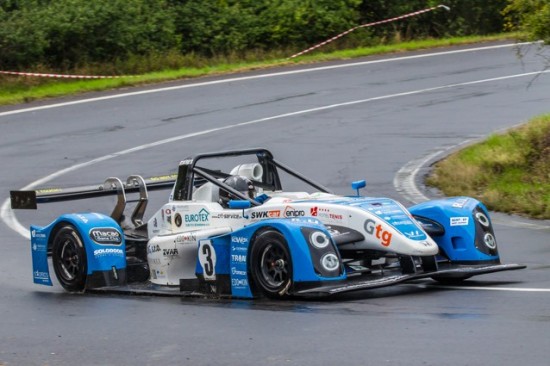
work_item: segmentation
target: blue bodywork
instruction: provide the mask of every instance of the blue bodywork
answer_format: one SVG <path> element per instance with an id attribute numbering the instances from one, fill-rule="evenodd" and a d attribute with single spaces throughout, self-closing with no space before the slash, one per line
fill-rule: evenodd
<path id="1" fill-rule="evenodd" d="M 333 242 L 321 252 L 308 242 L 306 233 L 313 231 L 320 231 L 325 233 L 330 239 L 330 235 L 323 224 L 318 220 L 313 218 L 295 218 L 291 219 L 275 219 L 260 221 L 228 234 L 208 239 L 214 248 L 216 254 L 215 275 L 225 275 L 229 276 L 232 297 L 250 298 L 254 296 L 248 269 L 248 262 L 250 258 L 250 244 L 257 232 L 268 228 L 278 231 L 285 237 L 292 261 L 293 275 L 293 283 L 305 282 L 310 283 L 319 283 L 329 281 L 337 281 L 347 279 L 343 264 L 335 274 L 323 276 L 318 264 L 318 260 L 322 254 L 329 253 L 339 254 Z M 196 271 L 197 276 L 204 277 L 204 268 L 197 262 Z"/>
<path id="2" fill-rule="evenodd" d="M 499 263 L 499 257 L 495 238 L 489 214 L 485 206 L 477 200 L 469 197 L 455 197 L 430 201 L 410 207 L 409 211 L 421 222 L 428 231 L 427 225 L 439 225 L 439 235 L 431 235 L 438 245 L 442 256 L 456 263 L 480 263 L 484 262 Z"/>
<path id="3" fill-rule="evenodd" d="M 96 272 L 105 272 L 112 271 L 114 267 L 117 271 L 126 269 L 126 254 L 124 236 L 122 230 L 117 222 L 110 217 L 99 213 L 78 213 L 63 215 L 46 227 L 31 226 L 31 245 L 34 283 L 52 286 L 52 284 L 47 261 L 48 251 L 52 244 L 56 229 L 65 224 L 69 224 L 76 228 L 83 242 L 86 251 L 87 263 L 87 274 L 91 275 Z M 111 241 L 103 242 L 97 239 L 100 236 L 96 236 L 94 241 L 94 234 L 99 232 L 108 230 L 109 234 L 118 233 L 117 244 Z"/>

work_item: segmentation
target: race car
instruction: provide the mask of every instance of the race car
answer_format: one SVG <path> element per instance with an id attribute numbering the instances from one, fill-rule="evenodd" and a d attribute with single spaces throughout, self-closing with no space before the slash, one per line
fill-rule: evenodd
<path id="1" fill-rule="evenodd" d="M 95 291 L 247 298 L 265 296 L 273 298 L 329 295 L 388 286 L 423 278 L 430 278 L 443 282 L 459 282 L 475 275 L 526 268 L 517 264 L 501 264 L 492 223 L 486 207 L 473 197 L 456 197 L 433 200 L 407 208 L 391 198 L 362 196 L 360 190 L 366 186 L 365 181 L 352 182 L 352 195 L 338 195 L 275 159 L 266 148 L 197 154 L 181 161 L 176 175 L 146 179 L 134 174 L 124 182 L 117 178 L 108 178 L 103 185 L 68 189 L 52 188 L 33 191 L 11 191 L 11 203 L 13 209 L 36 209 L 40 203 L 117 195 L 117 201 L 111 214 L 88 212 L 64 214 L 48 225 L 30 227 L 34 283 L 52 286 L 49 257 L 59 283 L 69 292 Z M 171 189 L 169 200 L 146 221 L 144 215 L 148 201 L 148 190 Z"/>

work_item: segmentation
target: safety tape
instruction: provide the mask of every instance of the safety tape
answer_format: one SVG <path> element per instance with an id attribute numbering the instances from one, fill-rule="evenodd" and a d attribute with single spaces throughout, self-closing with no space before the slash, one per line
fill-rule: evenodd
<path id="1" fill-rule="evenodd" d="M 293 55 L 288 58 L 290 59 L 302 55 L 329 43 L 350 33 L 360 28 L 364 28 L 392 22 L 411 17 L 419 15 L 424 13 L 433 11 L 439 8 L 443 8 L 448 11 L 450 11 L 449 7 L 445 5 L 438 5 L 433 7 L 417 11 L 396 17 L 375 22 L 365 24 L 354 27 L 340 34 L 314 46 Z M 126 77 L 135 77 L 136 75 L 113 76 L 99 75 L 75 75 L 61 74 L 39 73 L 20 72 L 10 71 L 0 71 L 0 74 L 9 75 L 55 78 L 78 79 L 112 79 Z"/>
<path id="2" fill-rule="evenodd" d="M 135 75 L 114 76 L 98 75 L 76 75 L 60 74 L 38 73 L 21 72 L 9 71 L 0 71 L 0 74 L 8 75 L 25 76 L 36 77 L 55 78 L 78 79 L 112 79 L 126 77 L 135 77 Z"/>
<path id="3" fill-rule="evenodd" d="M 302 55 L 311 51 L 327 44 L 352 32 L 360 28 L 370 27 L 386 23 L 392 22 L 411 17 L 419 15 L 424 13 L 433 11 L 439 8 L 443 8 L 448 11 L 450 11 L 449 7 L 445 5 L 438 5 L 433 7 L 417 11 L 396 17 L 379 21 L 374 22 L 361 25 L 354 27 L 346 31 L 323 42 L 309 48 L 293 55 L 288 58 L 290 59 Z"/>

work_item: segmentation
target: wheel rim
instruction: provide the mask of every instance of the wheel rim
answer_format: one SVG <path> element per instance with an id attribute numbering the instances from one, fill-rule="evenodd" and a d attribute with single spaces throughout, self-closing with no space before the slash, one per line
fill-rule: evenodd
<path id="1" fill-rule="evenodd" d="M 78 252 L 77 244 L 70 238 L 66 238 L 61 245 L 59 251 L 58 262 L 61 276 L 67 281 L 74 281 L 80 273 L 80 265 L 81 261 Z"/>
<path id="2" fill-rule="evenodd" d="M 269 244 L 264 249 L 262 252 L 260 264 L 262 281 L 270 288 L 277 288 L 284 284 L 289 279 L 289 263 L 286 251 L 281 247 L 277 245 Z"/>

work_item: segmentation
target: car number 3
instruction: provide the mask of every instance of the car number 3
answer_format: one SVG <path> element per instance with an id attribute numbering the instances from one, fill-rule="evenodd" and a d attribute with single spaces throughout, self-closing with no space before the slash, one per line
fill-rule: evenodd
<path id="1" fill-rule="evenodd" d="M 203 270 L 204 280 L 215 280 L 216 276 L 215 270 L 216 260 L 216 253 L 214 248 L 212 245 L 210 240 L 201 240 L 199 247 L 199 261 L 201 266 Z"/>

